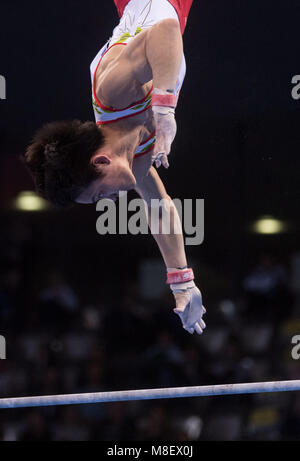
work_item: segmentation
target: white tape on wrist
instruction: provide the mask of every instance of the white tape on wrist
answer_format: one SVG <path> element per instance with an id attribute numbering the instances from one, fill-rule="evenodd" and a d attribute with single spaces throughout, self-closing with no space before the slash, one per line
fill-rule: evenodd
<path id="1" fill-rule="evenodd" d="M 152 106 L 152 109 L 153 113 L 157 113 L 163 115 L 168 115 L 169 113 L 173 113 L 171 114 L 175 115 L 175 109 L 170 107 L 164 106 Z"/>
<path id="2" fill-rule="evenodd" d="M 180 291 L 184 291 L 188 289 L 193 288 L 195 287 L 195 283 L 193 281 L 189 281 L 189 282 L 175 284 L 171 284 L 170 287 L 173 293 L 179 292 Z"/>

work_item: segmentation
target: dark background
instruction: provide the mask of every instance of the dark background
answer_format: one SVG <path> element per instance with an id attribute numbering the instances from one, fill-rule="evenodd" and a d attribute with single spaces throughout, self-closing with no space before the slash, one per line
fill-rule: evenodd
<path id="1" fill-rule="evenodd" d="M 277 334 L 283 328 L 281 322 L 298 318 L 298 297 L 290 290 L 291 262 L 299 249 L 299 151 L 300 143 L 299 120 L 300 100 L 291 99 L 292 77 L 300 73 L 299 60 L 300 1 L 210 1 L 194 0 L 184 38 L 187 72 L 177 111 L 178 133 L 173 146 L 169 171 L 159 171 L 169 193 L 174 198 L 205 198 L 205 242 L 200 246 L 187 248 L 188 261 L 193 261 L 197 280 L 208 309 L 207 320 L 229 332 L 241 358 L 249 353 L 239 343 L 238 335 L 250 318 L 259 325 L 266 321 L 275 328 L 268 352 L 262 352 L 262 357 L 269 365 L 273 350 L 281 344 Z M 30 141 L 35 130 L 47 121 L 77 118 L 84 120 L 93 120 L 89 65 L 119 20 L 112 1 L 54 1 L 50 2 L 1 2 L 0 53 L 0 72 L 7 80 L 7 100 L 0 102 L 0 181 L 2 321 L 0 333 L 9 338 L 8 360 L 2 367 L 6 369 L 24 368 L 24 374 L 36 364 L 24 362 L 22 355 L 22 337 L 28 333 L 33 335 L 49 323 L 48 334 L 40 343 L 47 349 L 56 337 L 74 328 L 80 331 L 82 310 L 66 321 L 65 330 L 60 325 L 62 312 L 58 308 L 44 318 L 40 304 L 40 294 L 54 273 L 69 284 L 77 294 L 80 306 L 114 304 L 116 309 L 114 322 L 118 322 L 118 306 L 138 302 L 151 312 L 138 287 L 140 262 L 152 258 L 160 258 L 155 243 L 149 236 L 98 236 L 95 230 L 97 215 L 94 206 L 77 206 L 66 212 L 53 210 L 43 213 L 21 213 L 13 210 L 12 202 L 19 192 L 33 188 L 31 180 L 19 158 Z M 245 292 L 243 281 L 265 253 L 272 256 L 273 267 L 280 267 L 286 274 L 285 296 L 255 301 L 256 307 L 269 304 L 262 319 L 263 308 L 253 309 L 253 297 Z M 166 319 L 160 327 L 160 311 L 151 305 L 157 316 L 143 318 L 142 327 L 148 330 L 153 323 L 153 336 L 148 332 L 148 347 L 158 342 L 161 328 L 171 334 L 171 344 L 202 351 L 206 348 L 196 339 L 183 337 L 178 325 L 170 327 Z M 289 223 L 289 231 L 275 236 L 259 236 L 248 231 L 253 220 L 266 213 Z M 149 378 L 127 381 L 125 370 L 114 380 L 104 366 L 104 388 L 131 388 L 152 385 Z M 111 326 L 97 344 L 110 357 L 112 346 L 121 357 L 125 347 L 120 338 L 111 336 Z M 219 306 L 223 299 L 230 299 L 238 311 L 234 332 L 220 315 Z M 37 380 L 36 384 L 4 388 L 1 395 L 12 395 L 12 389 L 20 394 L 43 393 L 46 387 Z M 193 384 L 237 379 L 234 374 L 219 376 L 202 372 L 199 365 L 199 374 L 195 372 Z M 50 434 L 49 421 L 59 422 L 58 416 L 41 413 L 27 418 L 41 418 Z M 286 377 L 287 369 L 266 372 L 266 378 Z M 75 388 L 65 384 L 52 390 L 72 392 L 80 388 L 80 379 Z M 249 438 L 246 422 L 237 438 Z M 167 296 L 159 302 L 166 308 L 173 300 Z M 53 369 L 57 361 L 47 356 Z M 7 426 L 3 423 L 3 437 L 7 437 Z M 137 336 L 135 348 L 143 347 Z M 243 380 L 252 380 L 250 372 Z M 10 371 L 13 382 L 18 378 Z M 158 379 L 157 385 L 167 385 Z M 52 437 L 45 431 L 44 438 Z M 210 364 L 217 358 L 208 358 Z M 139 369 L 138 359 L 134 366 Z M 282 309 L 283 317 L 277 315 Z"/>

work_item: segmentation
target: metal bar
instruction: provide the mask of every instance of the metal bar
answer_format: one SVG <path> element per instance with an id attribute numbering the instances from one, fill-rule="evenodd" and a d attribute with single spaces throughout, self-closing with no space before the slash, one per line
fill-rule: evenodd
<path id="1" fill-rule="evenodd" d="M 289 381 L 284 381 L 264 382 L 200 386 L 152 389 L 121 391 L 90 393 L 42 396 L 30 397 L 6 398 L 0 399 L 0 409 L 9 408 L 34 407 L 64 405 L 101 403 L 108 402 L 157 399 L 178 398 L 241 394 L 275 392 L 300 391 L 300 380 L 291 380 Z"/>

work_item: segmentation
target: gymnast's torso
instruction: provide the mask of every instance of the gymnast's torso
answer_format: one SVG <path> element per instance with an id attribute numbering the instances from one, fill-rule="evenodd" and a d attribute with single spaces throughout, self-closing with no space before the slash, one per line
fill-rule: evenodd
<path id="1" fill-rule="evenodd" d="M 140 62 L 145 58 L 144 46 L 147 32 L 155 24 L 161 20 L 167 18 L 179 19 L 175 7 L 167 0 L 162 0 L 158 2 L 145 0 L 132 0 L 128 2 L 115 2 L 119 12 L 122 16 L 118 25 L 114 28 L 112 36 L 100 50 L 94 59 L 90 67 L 91 72 L 93 109 L 97 125 L 116 124 L 130 120 L 134 124 L 143 126 L 143 134 L 141 143 L 136 152 L 134 158 L 139 158 L 152 151 L 155 143 L 155 126 L 151 106 L 151 98 L 153 89 L 152 80 L 152 72 L 150 66 L 141 66 Z M 185 61 L 183 57 L 176 90 L 178 95 L 185 76 Z"/>

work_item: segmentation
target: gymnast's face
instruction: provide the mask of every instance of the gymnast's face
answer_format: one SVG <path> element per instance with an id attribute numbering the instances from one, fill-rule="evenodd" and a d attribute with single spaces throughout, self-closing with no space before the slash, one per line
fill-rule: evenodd
<path id="1" fill-rule="evenodd" d="M 100 152 L 92 157 L 91 162 L 94 167 L 99 173 L 99 178 L 94 179 L 91 183 L 89 183 L 76 199 L 76 203 L 89 204 L 94 203 L 104 198 L 116 200 L 120 191 L 127 191 L 134 188 L 136 184 L 135 178 L 132 172 L 132 162 L 130 162 L 125 158 L 102 153 Z"/>

